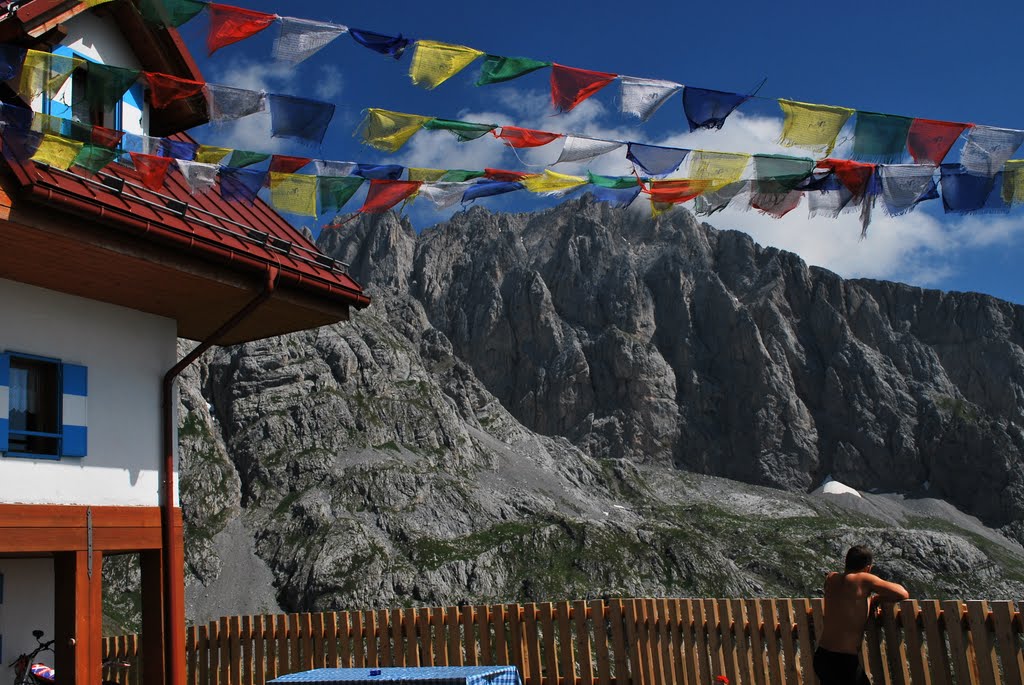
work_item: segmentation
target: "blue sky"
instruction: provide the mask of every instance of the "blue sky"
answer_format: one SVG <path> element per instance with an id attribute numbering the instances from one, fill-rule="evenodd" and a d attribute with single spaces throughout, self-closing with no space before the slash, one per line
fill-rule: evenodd
<path id="1" fill-rule="evenodd" d="M 766 78 L 762 95 L 910 116 L 1024 128 L 1024 91 L 1019 86 L 1018 40 L 1024 5 L 1002 1 L 965 9 L 961 2 L 895 2 L 883 3 L 761 2 L 649 3 L 636 7 L 624 2 L 376 2 L 249 0 L 225 3 L 291 17 L 328 21 L 384 33 L 462 44 L 491 53 L 548 60 L 571 66 L 731 91 L 744 91 Z M 270 54 L 277 27 L 206 57 L 207 16 L 203 13 L 180 29 L 209 82 L 329 100 L 338 108 L 322 148 L 314 149 L 269 138 L 269 121 L 258 115 L 229 126 L 201 128 L 193 132 L 202 143 L 339 160 L 444 168 L 528 168 L 493 139 L 461 144 L 444 132 L 422 132 L 393 156 L 361 145 L 352 135 L 365 108 L 374 107 L 419 114 L 709 150 L 803 153 L 775 145 L 782 120 L 775 102 L 746 104 L 721 130 L 689 135 L 678 94 L 646 124 L 618 113 L 615 83 L 567 115 L 552 116 L 547 69 L 499 86 L 473 87 L 479 62 L 431 92 L 412 85 L 408 77 L 411 49 L 399 62 L 371 52 L 345 35 L 296 68 L 274 63 Z M 1024 257 L 1024 209 L 1004 215 L 944 216 L 940 201 L 901 217 L 887 218 L 879 207 L 866 239 L 861 241 L 858 216 L 809 219 L 804 205 L 779 220 L 748 211 L 728 210 L 709 219 L 715 227 L 744 229 L 760 243 L 796 252 L 809 262 L 849 277 L 881 278 L 947 290 L 979 291 L 1024 304 L 1024 286 L 1016 267 Z M 520 193 L 480 202 L 496 210 L 530 210 L 550 207 L 554 201 Z M 592 162 L 588 167 L 603 173 L 629 173 L 621 152 Z M 448 218 L 421 202 L 408 211 L 418 228 Z M 558 156 L 559 143 L 522 153 L 525 163 L 543 165 Z M 309 218 L 295 218 L 296 223 L 316 227 Z"/>

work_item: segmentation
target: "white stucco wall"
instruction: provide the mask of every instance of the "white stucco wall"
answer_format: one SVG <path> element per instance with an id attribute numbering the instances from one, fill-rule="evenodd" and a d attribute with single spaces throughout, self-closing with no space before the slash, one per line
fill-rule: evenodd
<path id="1" fill-rule="evenodd" d="M 20 352 L 54 358 L 88 367 L 88 455 L 83 458 L 64 458 L 59 461 L 0 456 L 0 503 L 69 504 L 120 506 L 160 506 L 161 422 L 160 392 L 163 375 L 176 363 L 176 324 L 175 320 L 0 279 L 0 351 Z"/>
<path id="2" fill-rule="evenodd" d="M 2 653 L 0 657 L 0 682 L 11 684 L 14 680 L 14 670 L 7 667 L 19 654 L 31 652 L 37 644 L 31 633 L 34 629 L 44 630 L 46 640 L 53 639 L 54 623 L 54 596 L 53 559 L 0 559 L 0 572 L 3 576 L 4 587 L 3 600 L 0 604 L 0 635 L 2 639 Z M 37 660 L 52 667 L 55 661 L 51 652 L 40 653 Z"/>

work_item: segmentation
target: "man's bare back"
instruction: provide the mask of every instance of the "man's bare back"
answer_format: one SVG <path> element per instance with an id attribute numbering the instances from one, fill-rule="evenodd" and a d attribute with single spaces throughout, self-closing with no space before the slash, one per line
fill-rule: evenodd
<path id="1" fill-rule="evenodd" d="M 871 610 L 873 597 L 881 601 L 896 601 L 908 598 L 908 593 L 901 585 L 885 581 L 872 573 L 872 555 L 868 547 L 856 546 L 848 550 L 844 573 L 828 573 L 824 588 L 824 622 L 814 656 L 814 670 L 822 685 L 863 685 L 867 680 L 860 665 L 858 656 L 865 626 Z"/>

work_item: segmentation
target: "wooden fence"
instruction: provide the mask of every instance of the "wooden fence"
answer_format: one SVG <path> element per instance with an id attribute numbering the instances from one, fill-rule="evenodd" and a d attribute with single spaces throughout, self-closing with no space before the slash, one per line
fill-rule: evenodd
<path id="1" fill-rule="evenodd" d="M 362 667 L 515 664 L 527 685 L 713 685 L 720 674 L 733 685 L 815 684 L 812 662 L 817 627 L 823 625 L 821 599 L 625 599 L 510 605 L 385 609 L 373 611 L 229 617 L 187 630 L 187 685 L 259 685 L 279 675 L 322 667 Z M 868 624 L 861 657 L 874 685 L 1020 685 L 1024 680 L 1024 602 L 1010 602 L 910 600 L 883 607 L 882 615 Z M 142 685 L 138 635 L 105 638 L 103 656 L 132 662 L 132 667 L 103 675 L 126 685 Z"/>

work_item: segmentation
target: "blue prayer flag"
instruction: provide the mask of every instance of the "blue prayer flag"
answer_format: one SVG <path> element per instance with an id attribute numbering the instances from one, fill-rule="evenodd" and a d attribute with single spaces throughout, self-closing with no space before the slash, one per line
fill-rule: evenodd
<path id="1" fill-rule="evenodd" d="M 228 201 L 239 202 L 251 204 L 255 201 L 259 191 L 263 186 L 268 172 L 259 170 L 230 167 L 221 167 L 220 171 L 221 187 L 221 196 Z"/>
<path id="2" fill-rule="evenodd" d="M 396 59 L 400 59 L 410 42 L 409 39 L 403 38 L 401 34 L 397 36 L 390 36 L 359 29 L 349 28 L 349 35 L 361 45 L 381 54 L 389 55 Z"/>
<path id="3" fill-rule="evenodd" d="M 633 143 L 628 143 L 627 158 L 650 175 L 663 175 L 671 173 L 684 161 L 691 150 Z"/>
<path id="4" fill-rule="evenodd" d="M 164 138 L 160 141 L 159 148 L 159 152 L 160 156 L 169 157 L 189 161 L 194 160 L 199 147 L 198 144 L 185 141 L 177 141 Z"/>
<path id="5" fill-rule="evenodd" d="M 0 103 L 0 122 L 2 122 L 7 126 L 22 130 L 27 130 L 31 129 L 34 113 L 31 109 L 6 103 Z"/>
<path id="6" fill-rule="evenodd" d="M 943 206 L 946 213 L 999 212 L 1008 212 L 1010 207 L 1002 198 L 1002 172 L 998 172 L 994 175 L 977 174 L 967 171 L 959 164 L 943 164 L 940 168 Z"/>
<path id="7" fill-rule="evenodd" d="M 0 44 L 0 80 L 8 80 L 13 78 L 17 74 L 23 63 L 27 54 L 27 49 L 22 47 L 6 44 Z"/>
<path id="8" fill-rule="evenodd" d="M 356 165 L 350 175 L 359 176 L 367 179 L 388 180 L 398 180 L 406 168 L 399 165 L 381 165 L 363 164 L 361 163 Z"/>
<path id="9" fill-rule="evenodd" d="M 273 137 L 294 139 L 309 144 L 320 145 L 335 111 L 335 104 L 283 95 L 268 95 L 267 99 L 271 115 L 271 128 Z"/>
<path id="10" fill-rule="evenodd" d="M 703 128 L 710 128 L 721 129 L 726 119 L 736 108 L 747 100 L 751 96 L 734 93 L 685 86 L 683 93 L 683 108 L 691 131 Z"/>
<path id="11" fill-rule="evenodd" d="M 638 184 L 635 188 L 616 189 L 593 186 L 587 188 L 587 192 L 591 193 L 595 200 L 606 203 L 615 208 L 625 208 L 629 206 L 639 194 L 641 189 Z"/>
<path id="12" fill-rule="evenodd" d="M 467 188 L 463 195 L 462 202 L 465 203 L 484 197 L 488 197 L 524 189 L 524 184 L 516 182 L 481 180 Z"/>

